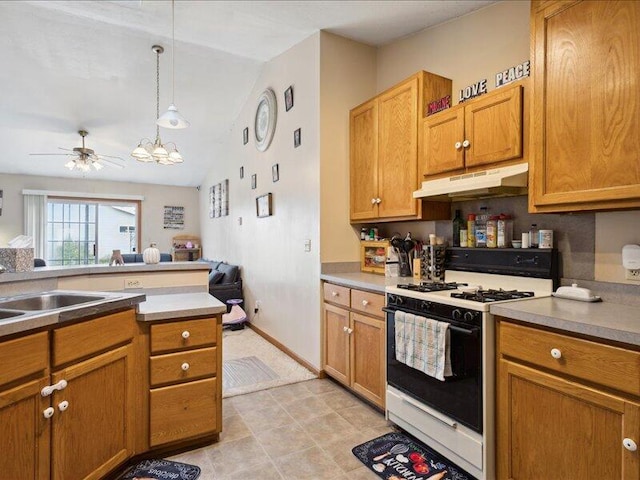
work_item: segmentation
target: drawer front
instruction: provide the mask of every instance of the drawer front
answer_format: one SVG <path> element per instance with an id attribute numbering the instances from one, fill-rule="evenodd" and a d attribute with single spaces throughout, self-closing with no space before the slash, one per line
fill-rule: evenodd
<path id="1" fill-rule="evenodd" d="M 548 332 L 509 323 L 504 322 L 500 323 L 500 354 L 525 361 L 548 369 L 636 395 L 640 395 L 640 353 L 634 351 L 581 339 L 570 337 L 566 335 Z M 560 354 L 559 358 L 554 358 L 553 354 Z"/>
<path id="2" fill-rule="evenodd" d="M 383 313 L 381 309 L 384 307 L 385 299 L 384 295 L 368 292 L 352 289 L 351 292 L 351 308 L 374 316 L 383 317 Z"/>
<path id="3" fill-rule="evenodd" d="M 198 436 L 217 433 L 219 429 L 216 419 L 217 413 L 216 378 L 211 378 L 173 386 L 152 389 L 150 393 L 150 446 L 155 446 Z"/>
<path id="4" fill-rule="evenodd" d="M 155 324 L 151 326 L 151 352 L 156 353 L 160 352 L 216 345 L 216 319 L 201 319 L 199 320 L 190 320 L 159 324 Z"/>
<path id="5" fill-rule="evenodd" d="M 40 372 L 46 371 L 48 366 L 49 351 L 48 336 L 47 331 L 11 340 L 0 343 L 0 385 Z"/>
<path id="6" fill-rule="evenodd" d="M 84 322 L 53 330 L 53 365 L 57 366 L 86 357 L 130 341 L 134 337 L 136 328 L 135 311 L 131 309 L 126 311 L 108 315 Z"/>
<path id="7" fill-rule="evenodd" d="M 350 290 L 349 288 L 329 283 L 324 283 L 324 300 L 332 303 L 342 305 L 348 307 L 350 306 Z"/>
<path id="8" fill-rule="evenodd" d="M 188 381 L 203 377 L 216 375 L 216 347 L 205 348 L 155 356 L 151 357 L 150 362 L 150 381 L 152 386 L 164 384 Z"/>

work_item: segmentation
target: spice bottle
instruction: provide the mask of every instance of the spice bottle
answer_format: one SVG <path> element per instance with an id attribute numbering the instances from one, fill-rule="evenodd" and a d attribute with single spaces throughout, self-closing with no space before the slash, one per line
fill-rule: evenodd
<path id="1" fill-rule="evenodd" d="M 475 230 L 475 247 L 487 247 L 487 223 L 489 219 L 488 211 L 487 207 L 481 207 L 481 213 L 476 216 L 475 223 L 476 221 Z"/>
<path id="2" fill-rule="evenodd" d="M 475 214 L 469 214 L 467 218 L 467 247 L 475 247 L 476 244 L 475 237 L 476 226 L 475 221 L 476 217 Z"/>
<path id="3" fill-rule="evenodd" d="M 362 241 L 367 240 L 368 233 L 366 227 L 362 227 L 361 230 L 360 234 L 360 238 Z"/>
<path id="4" fill-rule="evenodd" d="M 497 216 L 491 216 L 487 222 L 486 227 L 486 246 L 489 248 L 497 248 L 497 228 L 498 230 L 497 224 L 499 217 Z"/>
<path id="5" fill-rule="evenodd" d="M 513 224 L 510 216 L 505 214 L 500 214 L 497 223 L 497 248 L 504 248 L 511 245 L 513 230 Z"/>
<path id="6" fill-rule="evenodd" d="M 460 230 L 463 228 L 463 221 L 461 217 L 461 210 L 457 209 L 455 212 L 455 216 L 452 223 L 453 231 L 453 247 L 457 247 L 461 246 Z"/>
<path id="7" fill-rule="evenodd" d="M 539 231 L 537 225 L 538 224 L 532 224 L 529 231 L 529 244 L 530 248 L 538 248 L 539 242 Z"/>

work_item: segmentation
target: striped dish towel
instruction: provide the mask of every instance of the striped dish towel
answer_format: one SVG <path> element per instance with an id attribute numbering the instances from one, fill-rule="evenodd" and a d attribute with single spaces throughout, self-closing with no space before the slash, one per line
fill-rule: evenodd
<path id="1" fill-rule="evenodd" d="M 452 376 L 450 356 L 450 337 L 449 324 L 404 312 L 395 311 L 394 318 L 396 353 L 396 360 L 420 371 L 439 380 L 444 381 L 446 376 Z"/>

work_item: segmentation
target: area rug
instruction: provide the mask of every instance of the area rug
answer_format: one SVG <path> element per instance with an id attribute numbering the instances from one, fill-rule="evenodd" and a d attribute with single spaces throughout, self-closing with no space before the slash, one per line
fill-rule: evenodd
<path id="1" fill-rule="evenodd" d="M 353 454 L 379 477 L 388 480 L 477 480 L 473 476 L 420 442 L 406 434 L 393 432 L 379 437 L 357 446 L 352 449 Z"/>
<path id="2" fill-rule="evenodd" d="M 200 476 L 201 470 L 199 467 L 193 465 L 161 459 L 157 460 L 146 460 L 139 463 L 126 473 L 121 479 L 126 480 L 195 480 Z"/>
<path id="3" fill-rule="evenodd" d="M 244 394 L 317 378 L 314 374 L 249 328 L 237 331 L 223 331 L 223 398 Z"/>

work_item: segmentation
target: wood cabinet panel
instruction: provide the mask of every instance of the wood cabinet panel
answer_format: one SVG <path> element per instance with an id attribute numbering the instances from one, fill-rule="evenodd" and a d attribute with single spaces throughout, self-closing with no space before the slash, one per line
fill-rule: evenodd
<path id="1" fill-rule="evenodd" d="M 378 190 L 378 101 L 374 99 L 350 111 L 350 212 L 351 220 L 369 219 L 377 216 L 377 205 L 375 201 Z"/>
<path id="2" fill-rule="evenodd" d="M 385 406 L 385 360 L 384 356 L 385 348 L 385 320 L 373 318 L 355 313 L 351 313 L 350 353 L 351 371 L 350 382 L 354 390 L 378 405 Z"/>
<path id="3" fill-rule="evenodd" d="M 217 395 L 216 378 L 210 378 L 151 390 L 150 399 L 150 443 L 152 447 L 175 441 L 215 432 L 219 429 L 217 417 L 218 404 L 220 400 Z"/>
<path id="4" fill-rule="evenodd" d="M 53 354 L 53 366 L 55 367 L 84 358 L 118 345 L 131 341 L 135 333 L 135 310 L 125 311 L 103 316 L 95 319 L 56 329 L 52 332 L 53 338 L 52 348 Z"/>
<path id="5" fill-rule="evenodd" d="M 385 304 L 385 295 L 353 289 L 351 291 L 351 308 L 376 317 L 383 317 L 382 309 Z"/>
<path id="6" fill-rule="evenodd" d="M 640 396 L 640 353 L 621 348 L 527 327 L 510 323 L 502 323 L 499 335 L 501 354 L 527 362 L 558 372 L 636 395 Z M 561 356 L 558 360 L 551 355 L 552 348 L 560 351 Z"/>
<path id="7" fill-rule="evenodd" d="M 348 307 L 350 304 L 350 290 L 349 288 L 325 282 L 323 285 L 323 296 L 325 301 Z"/>
<path id="8" fill-rule="evenodd" d="M 0 343 L 0 380 L 0 385 L 6 384 L 15 380 L 39 373 L 43 374 L 48 370 L 49 360 L 49 341 L 48 332 L 41 332 Z"/>
<path id="9" fill-rule="evenodd" d="M 325 303 L 323 312 L 324 318 L 324 368 L 327 373 L 337 380 L 349 386 L 350 376 L 349 339 L 346 329 L 349 329 L 349 313 L 347 310 L 333 306 Z"/>
<path id="10" fill-rule="evenodd" d="M 533 155 L 531 166 L 530 210 L 543 212 L 640 207 L 640 140 L 637 133 L 640 122 L 640 105 L 636 80 L 640 77 L 640 3 L 625 1 L 602 2 L 585 0 L 580 2 L 546 2 L 543 8 L 532 2 L 532 44 L 534 78 Z"/>
<path id="11" fill-rule="evenodd" d="M 464 107 L 454 107 L 426 118 L 422 122 L 423 148 L 422 157 L 424 161 L 423 172 L 429 175 L 464 169 L 464 148 L 455 148 L 456 142 L 461 142 L 464 137 Z"/>
<path id="12" fill-rule="evenodd" d="M 216 319 L 210 318 L 209 319 L 189 320 L 159 324 L 155 324 L 151 326 L 151 353 L 157 353 L 182 349 L 216 345 L 217 340 L 216 331 Z"/>
<path id="13" fill-rule="evenodd" d="M 150 357 L 150 380 L 151 386 L 155 386 L 163 384 L 188 381 L 206 376 L 215 376 L 217 372 L 217 354 L 216 347 L 209 347 L 200 349 L 184 351 L 156 356 Z M 186 364 L 186 369 L 182 368 Z"/>

